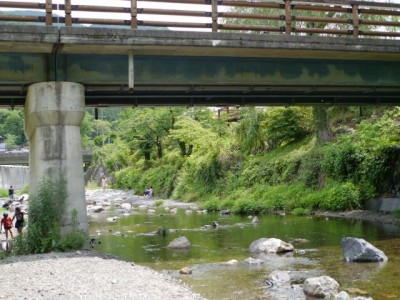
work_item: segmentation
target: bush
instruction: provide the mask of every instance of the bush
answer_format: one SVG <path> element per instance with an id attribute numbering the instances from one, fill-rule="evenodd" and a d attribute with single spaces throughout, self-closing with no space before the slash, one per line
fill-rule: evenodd
<path id="1" fill-rule="evenodd" d="M 159 199 L 155 201 L 154 204 L 156 207 L 162 206 L 164 204 L 164 200 L 160 199 Z"/>
<path id="2" fill-rule="evenodd" d="M 298 207 L 298 208 L 293 209 L 291 212 L 293 215 L 299 216 L 303 216 L 308 215 L 312 212 L 311 211 L 310 209 Z"/>
<path id="3" fill-rule="evenodd" d="M 41 182 L 37 194 L 30 196 L 29 217 L 29 224 L 27 232 L 22 236 L 20 235 L 16 241 L 16 254 L 28 254 L 47 253 L 53 251 L 63 251 L 81 248 L 88 236 L 78 228 L 77 215 L 76 211 L 71 211 L 71 222 L 73 229 L 69 234 L 62 236 L 60 232 L 61 224 L 61 219 L 64 213 L 67 197 L 66 182 L 61 176 L 58 180 L 47 179 Z"/>
<path id="4" fill-rule="evenodd" d="M 356 209 L 360 207 L 360 203 L 359 192 L 353 183 L 349 182 L 339 184 L 335 184 L 327 188 L 326 194 L 326 198 L 321 201 L 321 207 L 322 209 L 338 211 L 344 211 L 350 209 Z"/>
<path id="5" fill-rule="evenodd" d="M 211 197 L 210 199 L 203 203 L 202 203 L 201 207 L 209 211 L 218 211 L 220 208 L 220 200 L 216 197 Z"/>

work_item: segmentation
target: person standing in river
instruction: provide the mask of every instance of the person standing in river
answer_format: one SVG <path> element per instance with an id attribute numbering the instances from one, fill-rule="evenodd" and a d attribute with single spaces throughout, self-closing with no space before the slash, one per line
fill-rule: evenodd
<path id="1" fill-rule="evenodd" d="M 12 186 L 11 185 L 8 191 L 10 200 L 14 200 L 14 190 Z"/>

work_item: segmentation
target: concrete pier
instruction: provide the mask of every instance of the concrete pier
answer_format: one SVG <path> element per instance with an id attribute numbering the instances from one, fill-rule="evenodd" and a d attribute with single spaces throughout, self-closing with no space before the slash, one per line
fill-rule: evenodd
<path id="1" fill-rule="evenodd" d="M 80 125 L 83 119 L 85 111 L 84 88 L 81 84 L 69 82 L 41 82 L 29 86 L 25 106 L 25 132 L 29 140 L 30 148 L 29 167 L 30 165 L 29 193 L 32 195 L 36 193 L 41 181 L 48 178 L 57 179 L 62 173 L 66 181 L 68 195 L 65 212 L 62 219 L 61 232 L 66 233 L 71 231 L 71 213 L 74 208 L 78 212 L 79 227 L 87 232 L 88 228 L 85 199 L 85 193 L 82 154 L 80 138 Z"/>

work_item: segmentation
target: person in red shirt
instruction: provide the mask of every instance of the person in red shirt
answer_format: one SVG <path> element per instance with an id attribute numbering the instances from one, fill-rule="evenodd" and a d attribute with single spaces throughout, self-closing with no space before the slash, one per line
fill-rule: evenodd
<path id="1" fill-rule="evenodd" d="M 5 236 L 6 234 L 6 239 L 8 242 L 8 236 L 10 232 L 10 234 L 12 239 L 14 239 L 12 231 L 12 219 L 9 217 L 7 212 L 6 212 L 4 213 L 3 214 L 3 218 L 1 219 L 0 228 L 0 234 L 3 227 L 4 225 Z"/>

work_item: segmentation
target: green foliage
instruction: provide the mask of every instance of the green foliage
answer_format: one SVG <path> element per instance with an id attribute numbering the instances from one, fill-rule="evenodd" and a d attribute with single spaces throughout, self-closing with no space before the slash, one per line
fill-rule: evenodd
<path id="1" fill-rule="evenodd" d="M 351 143 L 343 142 L 345 143 L 333 144 L 332 143 L 331 147 L 327 148 L 322 161 L 321 166 L 323 171 L 328 174 L 333 178 L 340 181 L 349 179 L 353 177 L 358 166 L 359 166 L 360 162 L 356 153 L 356 148 Z"/>
<path id="2" fill-rule="evenodd" d="M 64 236 L 60 235 L 61 219 L 65 209 L 66 199 L 67 198 L 66 181 L 61 177 L 55 180 L 51 179 L 43 180 L 40 185 L 37 194 L 30 196 L 29 217 L 29 224 L 27 232 L 17 240 L 15 251 L 18 254 L 28 254 L 45 253 L 53 251 L 63 251 L 75 249 L 79 249 L 87 238 L 84 232 L 78 229 L 77 216 L 76 210 L 71 212 L 71 218 L 73 230 L 68 234 Z"/>
<path id="3" fill-rule="evenodd" d="M 278 146 L 282 146 L 302 139 L 311 132 L 312 122 L 311 110 L 309 108 L 291 107 L 286 108 L 280 107 L 267 109 L 265 120 L 262 124 L 268 140 L 269 149 L 273 149 Z"/>
<path id="4" fill-rule="evenodd" d="M 159 199 L 155 201 L 154 204 L 156 207 L 162 206 L 164 204 L 164 200 L 160 199 Z"/>
<path id="5" fill-rule="evenodd" d="M 142 176 L 142 174 L 141 170 L 139 170 L 132 166 L 132 167 L 125 168 L 115 173 L 115 182 L 114 184 L 115 188 L 122 189 L 129 189 L 127 190 L 134 189 L 134 187 L 138 185 L 137 184 Z M 143 189 L 137 191 L 144 191 L 144 187 Z"/>
<path id="6" fill-rule="evenodd" d="M 393 213 L 394 216 L 398 218 L 400 218 L 400 210 L 395 210 Z"/>
<path id="7" fill-rule="evenodd" d="M 0 188 L 0 198 L 5 198 L 7 197 L 8 199 L 8 189 L 6 189 Z"/>
<path id="8" fill-rule="evenodd" d="M 29 185 L 24 185 L 19 191 L 20 194 L 28 194 L 29 192 Z"/>
<path id="9" fill-rule="evenodd" d="M 214 196 L 210 198 L 210 199 L 203 203 L 201 205 L 202 208 L 207 210 L 210 211 L 216 211 L 220 210 L 220 200 L 216 197 Z"/>
<path id="10" fill-rule="evenodd" d="M 23 110 L 17 109 L 19 110 L 10 110 L 0 109 L 0 135 L 6 138 L 5 142 L 8 148 L 12 148 L 26 144 L 26 139 L 24 131 L 24 115 Z"/>
<path id="11" fill-rule="evenodd" d="M 310 209 L 298 207 L 298 208 L 293 209 L 291 212 L 291 214 L 298 216 L 303 216 L 310 215 L 311 211 Z"/>
<path id="12" fill-rule="evenodd" d="M 236 136 L 237 142 L 242 152 L 246 154 L 254 154 L 262 152 L 266 147 L 266 142 L 267 142 L 265 134 L 263 133 L 262 124 L 265 118 L 265 114 L 262 110 L 254 108 L 243 108 L 241 112 L 241 120 L 239 124 L 236 129 Z"/>
<path id="13" fill-rule="evenodd" d="M 321 203 L 321 208 L 327 210 L 342 211 L 352 209 L 356 209 L 360 208 L 361 203 L 360 202 L 359 192 L 353 183 L 349 182 L 343 183 L 335 183 L 329 186 L 326 191 L 326 197 Z"/>

